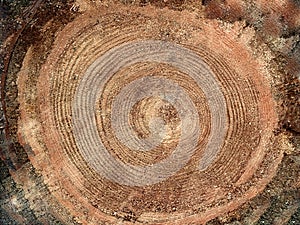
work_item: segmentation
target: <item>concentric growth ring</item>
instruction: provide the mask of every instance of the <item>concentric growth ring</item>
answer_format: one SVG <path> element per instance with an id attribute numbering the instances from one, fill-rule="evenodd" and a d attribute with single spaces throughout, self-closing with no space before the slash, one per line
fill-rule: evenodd
<path id="1" fill-rule="evenodd" d="M 162 181 L 175 173 L 189 161 L 196 148 L 199 137 L 199 121 L 195 107 L 186 95 L 182 88 L 166 79 L 146 77 L 145 79 L 133 82 L 117 96 L 112 112 L 111 119 L 117 137 L 126 145 L 134 150 L 141 150 L 143 143 L 139 143 L 127 122 L 129 113 L 135 103 L 144 98 L 152 96 L 152 93 L 158 93 L 161 99 L 168 101 L 178 110 L 181 121 L 181 137 L 178 145 L 169 158 L 150 166 L 142 167 L 124 164 L 113 158 L 104 147 L 99 137 L 95 117 L 97 93 L 103 90 L 107 81 L 123 66 L 141 62 L 153 61 L 169 64 L 190 75 L 197 83 L 205 93 L 212 116 L 210 137 L 198 169 L 205 169 L 212 161 L 223 143 L 226 131 L 226 104 L 222 93 L 211 71 L 199 56 L 187 49 L 174 44 L 160 41 L 142 41 L 115 47 L 96 60 L 86 72 L 77 89 L 73 106 L 73 121 L 74 127 L 73 131 L 78 146 L 85 160 L 97 171 L 109 179 L 118 183 L 131 186 L 141 186 L 153 184 Z M 145 143 L 148 149 L 155 147 L 157 138 L 153 137 Z"/>
<path id="2" fill-rule="evenodd" d="M 33 73 L 30 50 L 26 55 L 18 82 L 21 117 L 19 129 L 20 137 L 25 140 L 23 144 L 32 147 L 31 160 L 33 165 L 41 170 L 52 194 L 74 215 L 87 224 L 97 224 L 101 221 L 116 225 L 120 218 L 134 218 L 135 223 L 166 224 L 201 224 L 221 214 L 235 209 L 262 190 L 272 177 L 280 160 L 280 153 L 275 146 L 276 140 L 273 133 L 277 120 L 268 82 L 261 75 L 260 67 L 244 45 L 236 41 L 237 37 L 224 31 L 213 21 L 206 23 L 199 21 L 192 27 L 186 25 L 184 21 L 167 11 L 160 14 L 150 7 L 144 12 L 128 15 L 121 10 L 112 13 L 89 11 L 78 17 L 60 32 L 37 76 Z M 191 16 L 190 21 L 194 21 L 195 17 Z"/>

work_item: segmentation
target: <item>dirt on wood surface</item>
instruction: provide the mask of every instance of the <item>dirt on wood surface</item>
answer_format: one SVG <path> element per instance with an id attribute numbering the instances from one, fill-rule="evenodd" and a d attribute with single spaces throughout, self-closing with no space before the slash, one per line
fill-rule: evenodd
<path id="1" fill-rule="evenodd" d="M 294 0 L 258 1 L 228 0 L 184 1 L 175 0 L 55 1 L 28 1 L 1 1 L 1 47 L 1 105 L 0 224 L 7 224 L 300 224 L 300 17 L 300 4 Z M 97 87 L 83 85 L 84 81 L 93 76 L 95 85 L 97 77 L 91 68 L 104 62 L 112 68 L 117 68 L 117 59 L 124 63 L 108 81 L 99 82 Z M 90 108 L 95 106 L 94 127 L 106 151 L 96 154 L 90 150 L 94 135 L 88 135 L 90 117 L 81 115 L 88 115 Z M 100 87 L 103 82 L 103 90 L 90 99 L 77 100 L 87 92 Z M 123 120 L 133 127 L 132 134 L 124 128 L 128 124 L 119 121 L 127 107 L 129 116 Z M 224 139 L 219 150 L 211 151 L 204 146 L 219 142 Z M 74 130 L 79 123 L 73 122 L 77 116 L 87 122 L 78 131 Z M 173 157 L 177 159 L 163 167 L 154 166 Z M 204 74 L 199 81 L 192 74 L 199 69 Z M 127 61 L 113 51 L 122 49 L 124 55 L 128 54 Z M 213 85 L 215 81 L 217 85 L 213 92 L 205 88 L 206 83 Z M 101 161 L 106 156 L 106 152 L 122 163 L 117 164 L 111 158 Z M 222 103 L 225 108 L 226 119 L 222 119 Z M 189 155 L 183 167 L 179 162 Z M 120 170 L 118 165 L 130 165 Z M 148 144 L 152 150 L 142 149 Z M 77 101 L 89 107 L 78 106 Z M 97 61 L 105 53 L 107 57 Z M 152 142 L 160 144 L 152 148 Z M 181 154 L 181 148 L 189 153 Z M 142 179 L 140 169 L 146 175 Z M 203 171 L 198 168 L 207 164 Z M 149 89 L 154 90 L 149 94 L 145 94 Z M 219 133 L 214 140 L 214 131 Z M 196 141 L 192 141 L 195 136 L 200 136 Z M 137 146 L 143 150 L 132 150 Z M 168 54 L 175 54 L 169 60 Z M 83 134 L 87 142 L 81 140 Z M 180 137 L 190 133 L 187 138 Z"/>

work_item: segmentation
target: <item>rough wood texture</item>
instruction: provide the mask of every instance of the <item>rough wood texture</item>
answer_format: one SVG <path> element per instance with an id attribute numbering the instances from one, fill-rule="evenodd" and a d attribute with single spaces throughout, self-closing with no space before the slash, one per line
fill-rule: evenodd
<path id="1" fill-rule="evenodd" d="M 19 15 L 20 27 L 11 28 L 13 32 L 4 41 L 1 51 L 5 53 L 1 91 L 2 95 L 3 123 L 1 151 L 1 221 L 8 224 L 296 224 L 299 220 L 300 185 L 299 132 L 299 66 L 300 58 L 299 47 L 300 7 L 293 1 L 273 1 L 269 8 L 267 1 L 165 1 L 97 1 L 79 0 L 75 2 L 66 1 L 30 2 L 22 11 L 32 13 Z M 287 9 L 292 9 L 294 14 L 289 13 Z"/>

